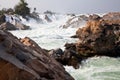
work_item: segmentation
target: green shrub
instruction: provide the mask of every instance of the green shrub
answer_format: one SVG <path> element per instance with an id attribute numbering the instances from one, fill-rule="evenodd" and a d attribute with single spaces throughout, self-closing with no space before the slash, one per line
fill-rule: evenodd
<path id="1" fill-rule="evenodd" d="M 14 11 L 15 9 L 15 14 L 22 15 L 20 16 L 25 17 L 30 14 L 30 8 L 26 6 L 29 5 L 24 1 L 26 0 L 20 0 L 19 4 L 15 6 Z"/>

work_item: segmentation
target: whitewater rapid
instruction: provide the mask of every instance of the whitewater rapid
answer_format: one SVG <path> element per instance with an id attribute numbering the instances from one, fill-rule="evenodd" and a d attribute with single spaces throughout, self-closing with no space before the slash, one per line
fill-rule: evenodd
<path id="1" fill-rule="evenodd" d="M 9 31 L 19 38 L 29 37 L 35 41 L 40 46 L 43 48 L 47 49 L 51 49 L 60 48 L 64 49 L 64 44 L 67 43 L 75 42 L 76 40 L 77 39 L 73 39 L 69 37 L 73 35 L 76 33 L 77 28 L 70 28 L 65 29 L 59 26 L 65 23 L 70 17 L 71 16 L 63 15 L 58 15 L 60 16 L 55 16 L 49 17 L 54 21 L 50 23 L 48 23 L 45 21 L 44 20 L 44 24 L 38 23 L 34 20 L 31 19 L 29 22 L 23 19 L 22 20 L 23 23 L 30 26 L 32 28 L 29 30 L 23 30 Z M 90 58 L 85 61 L 83 61 L 81 66 L 80 68 L 75 70 L 74 68 L 69 66 L 65 66 L 66 71 L 70 73 L 75 79 L 76 80 L 120 80 L 120 58 L 101 57 L 93 57 L 95 58 Z M 44 15 L 41 15 L 41 19 L 43 16 Z"/>
<path id="2" fill-rule="evenodd" d="M 29 30 L 21 30 L 11 31 L 11 33 L 12 33 L 19 38 L 29 37 L 39 44 L 42 48 L 49 49 L 61 48 L 64 49 L 64 44 L 67 43 L 71 43 L 77 41 L 74 39 L 70 38 L 71 35 L 72 37 L 75 33 L 77 29 L 75 28 L 69 28 L 65 29 L 60 26 L 61 25 L 67 21 L 70 17 L 71 16 L 62 15 L 58 15 L 60 16 L 55 17 L 57 18 L 53 17 L 49 17 L 52 18 L 53 22 L 49 23 L 48 23 L 44 21 L 44 24 L 38 23 L 34 20 L 32 18 L 29 22 L 24 20 L 25 19 L 22 19 L 23 23 L 30 26 L 31 29 Z"/>

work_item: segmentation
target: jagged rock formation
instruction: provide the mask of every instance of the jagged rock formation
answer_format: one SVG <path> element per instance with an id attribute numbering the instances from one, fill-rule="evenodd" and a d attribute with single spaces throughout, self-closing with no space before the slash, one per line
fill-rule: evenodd
<path id="1" fill-rule="evenodd" d="M 73 27 L 74 28 L 79 27 L 85 24 L 86 22 L 87 20 L 88 22 L 88 17 L 84 15 L 79 15 L 81 16 L 74 16 L 67 21 L 64 25 L 61 26 L 64 28 Z"/>
<path id="2" fill-rule="evenodd" d="M 68 44 L 68 42 L 65 46 L 65 50 L 61 56 L 56 57 L 56 60 L 63 64 L 64 65 L 71 65 L 75 68 L 79 68 L 79 65 L 82 60 L 87 58 L 89 57 L 98 56 L 102 56 L 119 57 L 120 55 L 120 14 L 119 12 L 117 13 L 109 13 L 105 15 L 102 17 L 99 16 L 94 14 L 89 16 L 89 19 L 86 24 L 85 27 L 81 28 L 78 29 L 75 36 L 72 36 L 80 39 L 75 43 L 72 43 Z M 56 54 L 56 52 L 53 52 L 53 54 Z"/>
<path id="3" fill-rule="evenodd" d="M 82 59 L 80 59 L 82 58 L 78 56 L 80 55 L 77 55 L 76 51 L 75 53 L 76 48 L 74 43 L 68 44 L 67 42 L 65 45 L 66 48 L 63 52 L 62 49 L 58 48 L 59 49 L 53 49 L 49 51 L 49 55 L 56 59 L 57 61 L 64 65 L 72 66 L 76 69 L 79 68 L 79 65 Z"/>
<path id="4" fill-rule="evenodd" d="M 120 56 L 119 52 L 120 48 L 120 23 L 119 25 L 120 21 L 120 18 L 117 16 L 120 16 L 120 13 L 109 13 L 105 15 L 102 18 L 98 17 L 93 17 L 95 18 L 87 22 L 86 26 L 83 28 L 78 30 L 76 33 L 80 40 L 77 44 L 76 46 L 78 54 L 82 55 L 83 56 L 90 56 L 99 55 L 114 56 Z M 117 17 L 119 18 L 116 18 Z"/>
<path id="5" fill-rule="evenodd" d="M 18 39 L 10 33 L 6 31 L 0 30 L 0 80 L 74 80 L 65 70 L 62 65 L 57 62 L 56 60 L 49 56 L 47 52 L 40 47 L 32 40 L 26 37 L 27 38 L 22 39 Z"/>

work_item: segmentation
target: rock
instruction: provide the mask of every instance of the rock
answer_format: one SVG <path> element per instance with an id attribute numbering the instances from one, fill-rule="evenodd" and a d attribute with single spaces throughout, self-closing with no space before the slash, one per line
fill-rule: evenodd
<path id="1" fill-rule="evenodd" d="M 73 35 L 73 36 L 70 37 L 72 38 L 78 38 L 78 36 L 77 35 Z"/>
<path id="2" fill-rule="evenodd" d="M 60 63 L 64 65 L 72 66 L 76 69 L 80 68 L 79 67 L 79 65 L 82 59 L 79 57 L 75 51 L 76 49 L 75 48 L 75 44 L 70 43 L 72 44 L 70 44 L 66 43 L 65 46 L 66 48 L 63 53 L 62 49 L 58 48 L 59 49 L 54 49 L 49 51 L 49 55 L 54 58 Z"/>
<path id="3" fill-rule="evenodd" d="M 8 22 L 6 22 L 0 25 L 0 30 L 16 30 L 17 28 L 12 24 Z"/>
<path id="4" fill-rule="evenodd" d="M 47 16 L 49 15 L 45 15 L 45 20 L 48 22 L 52 22 L 52 20 Z"/>
<path id="5" fill-rule="evenodd" d="M 26 25 L 19 22 L 16 22 L 15 25 L 16 29 L 21 30 L 26 30 L 30 29 L 30 27 Z"/>
<path id="6" fill-rule="evenodd" d="M 120 56 L 119 52 L 120 48 L 120 36 L 119 38 L 120 34 L 120 24 L 119 24 L 120 19 L 116 18 L 120 13 L 111 13 L 113 14 L 109 13 L 107 14 L 101 18 L 98 16 L 94 16 L 94 19 L 92 16 L 92 19 L 87 22 L 86 26 L 81 29 L 82 28 L 78 29 L 78 31 L 76 33 L 79 38 L 79 42 L 77 42 L 76 47 L 77 50 L 76 50 L 80 56 L 87 57 L 89 57 L 97 55 L 111 56 L 112 57 Z"/>
<path id="7" fill-rule="evenodd" d="M 111 12 L 107 14 L 105 14 L 102 18 L 107 22 L 109 23 L 107 24 L 120 24 L 120 12 Z"/>
<path id="8" fill-rule="evenodd" d="M 8 22 L 6 22 L 0 25 L 0 30 L 25 30 L 29 29 L 29 26 L 27 26 L 21 23 L 17 22 L 16 23 L 15 25 L 12 24 Z"/>
<path id="9" fill-rule="evenodd" d="M 56 59 L 58 59 L 60 57 L 61 58 L 63 54 L 63 50 L 59 48 L 55 49 L 53 49 L 49 51 L 49 55 L 55 58 Z"/>
<path id="10" fill-rule="evenodd" d="M 94 15 L 89 15 L 88 21 L 89 20 L 99 20 L 101 17 L 99 15 L 93 14 Z"/>
<path id="11" fill-rule="evenodd" d="M 20 40 L 14 36 L 9 32 L 1 30 L 0 31 L 0 74 L 0 80 L 33 80 L 74 80 L 65 70 L 62 65 L 57 62 L 54 58 L 50 57 L 46 51 L 45 51 L 40 47 L 32 40 L 31 39 L 26 37 L 25 39 L 20 39 Z"/>
<path id="12" fill-rule="evenodd" d="M 5 15 L 0 15 L 0 25 L 5 22 Z"/>
<path id="13" fill-rule="evenodd" d="M 72 43 L 66 43 L 65 45 L 65 49 L 63 57 L 62 55 L 63 59 L 63 63 L 66 65 L 72 66 L 76 69 L 80 68 L 79 67 L 80 62 L 81 63 L 82 58 L 77 54 L 76 49 L 76 44 Z"/>
<path id="14" fill-rule="evenodd" d="M 81 16 L 74 16 L 68 20 L 65 24 L 60 26 L 61 27 L 66 28 L 70 27 L 75 28 L 77 28 L 84 25 L 88 19 L 88 17 L 84 15 L 79 15 Z"/>
<path id="15" fill-rule="evenodd" d="M 39 17 L 39 14 L 35 12 L 32 13 L 29 15 L 27 20 L 30 20 L 32 17 L 34 20 L 36 20 L 37 23 L 43 23 L 42 19 Z M 30 19 L 29 19 L 30 18 Z"/>

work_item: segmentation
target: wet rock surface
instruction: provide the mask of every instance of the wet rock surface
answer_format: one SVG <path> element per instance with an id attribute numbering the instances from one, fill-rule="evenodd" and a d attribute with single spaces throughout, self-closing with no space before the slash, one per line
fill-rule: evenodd
<path id="1" fill-rule="evenodd" d="M 87 22 L 89 18 L 88 17 L 84 15 L 79 15 L 81 16 L 74 16 L 71 18 L 63 25 L 60 27 L 66 28 L 70 27 L 75 28 L 77 28 L 85 24 L 86 22 L 86 20 Z"/>
<path id="2" fill-rule="evenodd" d="M 77 46 L 73 43 L 70 44 L 68 43 L 65 44 L 66 49 L 63 51 L 63 50 L 59 48 L 57 49 L 53 49 L 49 51 L 49 55 L 54 58 L 60 63 L 64 65 L 72 66 L 76 69 L 80 68 L 79 67 L 79 65 L 82 59 L 82 58 L 78 56 L 80 55 L 77 55 L 76 51 L 76 47 L 74 46 Z"/>
<path id="3" fill-rule="evenodd" d="M 19 39 L 14 36 L 10 33 L 6 31 L 0 30 L 0 74 L 0 80 L 74 80 L 65 70 L 62 65 L 57 62 L 54 58 L 50 57 L 46 51 L 37 45 L 34 41 L 29 38 Z"/>
<path id="4" fill-rule="evenodd" d="M 74 67 L 75 68 L 79 68 L 79 65 L 81 61 L 88 58 L 88 57 L 101 56 L 118 57 L 120 56 L 120 13 L 118 12 L 112 12 L 114 13 L 110 13 L 106 14 L 102 17 L 99 16 L 94 14 L 89 16 L 89 19 L 86 24 L 83 28 L 79 28 L 76 32 L 76 35 L 73 36 L 73 38 L 79 38 L 79 40 L 75 43 L 69 43 L 65 44 L 65 49 L 60 57 L 56 59 L 58 61 L 64 65 L 70 65 Z"/>
<path id="5" fill-rule="evenodd" d="M 116 18 L 116 16 L 120 15 L 120 13 L 109 13 L 107 14 L 100 18 L 101 17 L 96 16 L 95 19 L 93 19 L 87 22 L 86 26 L 81 29 L 79 29 L 76 33 L 78 36 L 80 41 L 78 42 L 76 46 L 78 54 L 82 55 L 83 56 L 88 56 L 101 55 L 112 56 L 112 57 L 116 56 L 120 56 L 119 52 L 120 48 L 120 43 L 119 45 L 120 39 L 119 40 L 120 32 L 120 26 L 119 21 L 120 23 L 120 18 Z"/>

